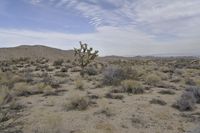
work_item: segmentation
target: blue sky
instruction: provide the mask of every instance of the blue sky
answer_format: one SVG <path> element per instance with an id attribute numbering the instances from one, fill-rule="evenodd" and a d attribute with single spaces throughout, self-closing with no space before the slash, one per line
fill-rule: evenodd
<path id="1" fill-rule="evenodd" d="M 101 55 L 122 55 L 126 56 L 141 55 L 146 55 L 167 54 L 171 55 L 175 54 L 186 55 L 200 55 L 200 0 L 0 0 L 0 47 L 10 47 L 20 45 L 44 45 L 64 49 L 71 49 L 77 46 L 79 41 L 82 41 L 87 43 L 99 50 Z"/>

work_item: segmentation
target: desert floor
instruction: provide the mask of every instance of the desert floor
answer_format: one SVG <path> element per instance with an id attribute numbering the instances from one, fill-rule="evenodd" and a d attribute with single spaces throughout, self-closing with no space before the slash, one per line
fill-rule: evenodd
<path id="1" fill-rule="evenodd" d="M 200 61 L 196 59 L 158 59 L 117 60 L 109 61 L 97 61 L 90 65 L 84 72 L 84 77 L 80 76 L 81 69 L 70 61 L 64 61 L 58 60 L 54 62 L 47 61 L 46 59 L 40 59 L 33 61 L 26 59 L 22 59 L 5 61 L 1 61 L 0 82 L 1 86 L 0 97 L 0 132 L 3 133 L 95 133 L 173 133 L 200 133 L 200 105 L 198 101 L 200 98 L 200 92 L 193 92 L 187 89 L 193 88 L 200 89 Z M 183 93 L 192 92 L 192 97 L 188 96 L 184 97 Z"/>

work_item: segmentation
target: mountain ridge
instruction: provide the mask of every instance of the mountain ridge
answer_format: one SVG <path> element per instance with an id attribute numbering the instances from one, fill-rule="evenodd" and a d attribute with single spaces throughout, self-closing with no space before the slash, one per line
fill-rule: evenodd
<path id="1" fill-rule="evenodd" d="M 42 45 L 21 45 L 14 47 L 0 48 L 0 60 L 5 60 L 18 58 L 23 57 L 27 57 L 32 59 L 41 58 L 46 58 L 50 60 L 65 59 L 72 59 L 73 57 L 73 50 L 63 50 L 56 48 L 54 48 Z"/>

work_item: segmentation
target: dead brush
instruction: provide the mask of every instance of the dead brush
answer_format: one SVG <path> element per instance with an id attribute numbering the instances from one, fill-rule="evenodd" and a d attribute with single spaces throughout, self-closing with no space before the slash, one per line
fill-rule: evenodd
<path id="1" fill-rule="evenodd" d="M 69 102 L 63 104 L 63 109 L 67 111 L 73 110 L 77 110 L 82 111 L 80 110 L 85 110 L 89 107 L 90 101 L 89 103 L 89 98 L 87 97 L 82 96 L 78 95 L 71 97 Z"/>

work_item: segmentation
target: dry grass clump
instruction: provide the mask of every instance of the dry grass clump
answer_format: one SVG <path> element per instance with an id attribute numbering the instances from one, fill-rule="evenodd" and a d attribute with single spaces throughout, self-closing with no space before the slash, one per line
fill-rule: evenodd
<path id="1" fill-rule="evenodd" d="M 196 86 L 200 87 L 200 79 L 196 79 L 195 82 Z"/>
<path id="2" fill-rule="evenodd" d="M 94 115 L 97 115 L 102 114 L 106 116 L 106 117 L 110 117 L 115 116 L 115 112 L 113 108 L 112 108 L 108 105 L 107 104 L 105 105 L 103 104 L 101 108 L 101 109 L 96 112 L 94 112 Z"/>
<path id="3" fill-rule="evenodd" d="M 35 85 L 35 88 L 37 88 L 39 92 L 46 93 L 50 92 L 54 89 L 49 85 L 47 85 L 43 83 L 39 83 Z"/>
<path id="4" fill-rule="evenodd" d="M 64 110 L 68 111 L 73 110 L 77 110 L 81 111 L 82 110 L 86 110 L 89 106 L 89 98 L 87 97 L 82 96 L 78 95 L 73 95 L 75 96 L 71 97 L 69 102 L 68 103 L 64 103 L 63 106 Z"/>
<path id="5" fill-rule="evenodd" d="M 65 133 L 69 132 L 65 129 L 65 127 L 63 123 L 62 117 L 58 114 L 51 114 L 53 113 L 46 115 L 43 117 L 42 118 L 39 122 L 33 124 L 35 125 L 32 126 L 32 130 L 31 133 Z"/>
<path id="6" fill-rule="evenodd" d="M 75 80 L 75 88 L 79 90 L 84 90 L 84 83 L 82 79 L 79 78 Z"/>
<path id="7" fill-rule="evenodd" d="M 122 86 L 122 90 L 123 88 L 124 92 L 135 94 L 140 94 L 144 93 L 144 88 L 140 82 L 132 80 L 124 80 L 121 84 Z"/>
<path id="8" fill-rule="evenodd" d="M 31 94 L 30 89 L 29 91 L 28 84 L 26 83 L 16 83 L 13 89 L 14 92 L 16 96 L 27 96 Z"/>
<path id="9" fill-rule="evenodd" d="M 154 74 L 149 74 L 151 75 L 147 75 L 146 79 L 146 83 L 149 85 L 156 86 L 160 84 L 161 82 L 161 78 L 158 76 Z"/>

